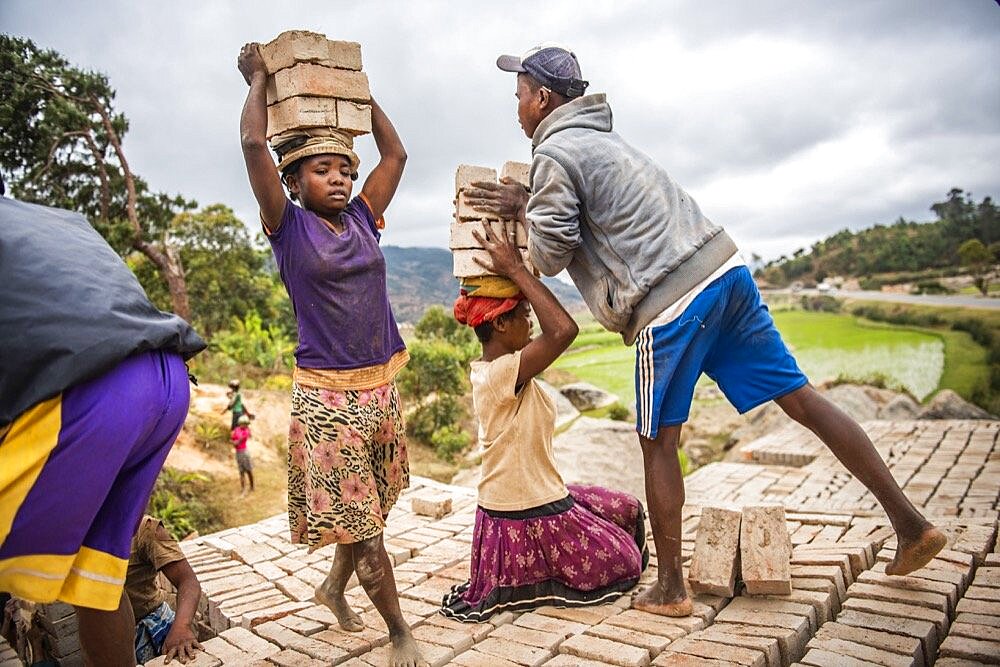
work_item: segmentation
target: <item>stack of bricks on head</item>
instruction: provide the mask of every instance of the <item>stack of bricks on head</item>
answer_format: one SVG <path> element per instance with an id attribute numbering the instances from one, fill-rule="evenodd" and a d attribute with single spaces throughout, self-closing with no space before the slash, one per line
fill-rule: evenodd
<path id="1" fill-rule="evenodd" d="M 495 234 L 507 237 L 512 231 L 515 235 L 516 245 L 520 250 L 525 264 L 533 274 L 537 275 L 528 258 L 527 251 L 527 236 L 523 224 L 516 220 L 500 220 L 497 216 L 474 210 L 467 201 L 467 191 L 475 182 L 498 182 L 497 171 L 488 167 L 460 165 L 456 172 L 456 215 L 451 227 L 449 248 L 453 251 L 454 276 L 460 279 L 490 275 L 489 270 L 477 263 L 476 257 L 490 266 L 491 262 L 489 254 L 476 239 L 472 232 L 476 230 L 485 238 L 484 225 L 489 225 Z M 516 162 L 506 162 L 501 169 L 500 178 L 507 177 L 527 188 L 529 184 L 529 164 Z"/>
<path id="2" fill-rule="evenodd" d="M 268 119 L 267 138 L 291 130 L 324 127 L 333 127 L 353 136 L 370 133 L 372 129 L 369 82 L 362 68 L 360 43 L 328 40 L 324 35 L 305 31 L 285 31 L 270 42 L 261 46 L 261 52 L 268 75 L 267 88 Z"/>

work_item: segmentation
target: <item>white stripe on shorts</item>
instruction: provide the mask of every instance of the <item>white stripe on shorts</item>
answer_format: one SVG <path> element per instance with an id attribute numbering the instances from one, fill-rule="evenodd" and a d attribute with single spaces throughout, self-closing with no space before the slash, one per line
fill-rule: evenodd
<path id="1" fill-rule="evenodd" d="M 637 408 L 640 418 L 640 433 L 647 438 L 651 432 L 653 391 L 654 379 L 652 349 L 652 333 L 650 328 L 646 327 L 639 334 L 637 345 L 637 368 L 639 381 L 638 383 Z"/>

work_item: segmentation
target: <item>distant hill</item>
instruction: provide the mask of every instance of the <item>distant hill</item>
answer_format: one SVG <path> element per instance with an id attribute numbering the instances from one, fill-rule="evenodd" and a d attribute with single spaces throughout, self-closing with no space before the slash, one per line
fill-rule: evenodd
<path id="1" fill-rule="evenodd" d="M 767 264 L 760 273 L 769 284 L 782 285 L 794 280 L 821 280 L 830 275 L 861 277 L 890 273 L 959 270 L 958 246 L 970 239 L 977 239 L 987 246 L 1000 242 L 1000 210 L 989 196 L 977 204 L 971 196 L 956 188 L 950 192 L 946 201 L 934 203 L 929 208 L 938 216 L 936 221 L 922 223 L 900 219 L 891 225 L 880 224 L 855 232 L 846 229 L 815 243 L 808 251 L 804 248 L 797 250 L 791 258 L 784 256 Z"/>
<path id="2" fill-rule="evenodd" d="M 397 321 L 416 323 L 429 305 L 440 304 L 450 308 L 458 294 L 458 280 L 452 276 L 452 256 L 449 250 L 441 248 L 425 248 L 382 246 L 386 261 L 389 298 Z M 586 309 L 585 304 L 574 286 L 552 278 L 543 278 L 544 282 L 571 313 Z"/>

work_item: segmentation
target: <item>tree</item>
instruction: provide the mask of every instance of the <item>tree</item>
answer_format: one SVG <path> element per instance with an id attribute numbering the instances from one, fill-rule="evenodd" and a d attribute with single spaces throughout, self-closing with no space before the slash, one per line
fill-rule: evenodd
<path id="1" fill-rule="evenodd" d="M 170 232 L 170 222 L 178 212 L 194 208 L 194 202 L 149 191 L 148 185 L 131 170 L 123 149 L 123 139 L 128 129 L 128 119 L 114 108 L 115 93 L 104 74 L 77 69 L 53 50 L 40 50 L 31 40 L 0 34 L 0 166 L 8 173 L 12 194 L 22 200 L 74 210 L 84 214 L 121 255 L 137 250 L 155 266 L 169 293 L 172 310 L 188 321 L 192 318 L 183 263 Z"/>
<path id="2" fill-rule="evenodd" d="M 214 204 L 195 212 L 180 212 L 169 224 L 169 234 L 185 269 L 186 281 L 195 324 L 202 333 L 210 336 L 222 329 L 229 327 L 234 318 L 242 320 L 249 311 L 258 313 L 266 325 L 279 324 L 288 316 L 288 322 L 294 321 L 282 304 L 276 303 L 274 298 L 288 302 L 287 296 L 276 275 L 268 271 L 271 252 L 254 247 L 246 226 L 238 219 L 230 208 L 221 204 Z M 159 305 L 171 297 L 158 277 L 155 266 L 141 254 L 129 262 L 152 300 Z M 295 330 L 290 324 L 285 332 L 294 336 Z"/>
<path id="3" fill-rule="evenodd" d="M 979 239 L 968 239 L 957 250 L 962 266 L 968 268 L 973 277 L 976 286 L 985 297 L 988 293 L 988 275 L 993 255 Z"/>

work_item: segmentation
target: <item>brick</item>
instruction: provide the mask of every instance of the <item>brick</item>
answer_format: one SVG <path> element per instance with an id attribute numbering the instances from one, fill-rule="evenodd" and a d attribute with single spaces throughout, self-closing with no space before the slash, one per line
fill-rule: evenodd
<path id="1" fill-rule="evenodd" d="M 605 623 L 612 625 L 650 634 L 663 636 L 673 640 L 683 636 L 690 630 L 671 623 L 674 619 L 639 610 L 628 610 L 606 619 Z M 700 622 L 700 627 L 692 629 L 697 630 L 705 626 L 701 619 L 695 619 Z"/>
<path id="2" fill-rule="evenodd" d="M 606 667 L 606 663 L 588 660 L 569 654 L 558 654 L 544 664 L 544 667 Z M 16 667 L 21 667 L 19 662 Z"/>
<path id="3" fill-rule="evenodd" d="M 921 667 L 925 664 L 921 641 L 914 637 L 895 634 L 867 628 L 856 627 L 833 622 L 822 625 L 815 638 L 829 638 L 882 649 L 903 656 L 912 664 Z"/>
<path id="4" fill-rule="evenodd" d="M 253 564 L 253 570 L 269 581 L 273 581 L 285 577 L 287 573 L 272 562 L 268 561 Z"/>
<path id="5" fill-rule="evenodd" d="M 245 663 L 253 659 L 249 654 L 242 651 L 220 637 L 214 637 L 202 642 L 201 642 L 204 652 L 217 659 L 223 664 Z"/>
<path id="6" fill-rule="evenodd" d="M 336 100 L 316 97 L 293 97 L 267 107 L 267 139 L 292 129 L 316 127 L 335 127 L 337 123 L 337 113 Z"/>
<path id="7" fill-rule="evenodd" d="M 836 587 L 834 583 L 828 580 L 823 579 L 799 578 L 793 576 L 792 580 L 793 588 L 793 594 L 798 591 L 817 593 L 825 596 L 829 599 L 831 610 L 834 616 L 840 611 L 841 601 Z"/>
<path id="8" fill-rule="evenodd" d="M 512 161 L 508 161 L 503 164 L 499 174 L 500 179 L 508 178 L 520 184 L 526 188 L 530 189 L 530 164 L 521 162 Z"/>
<path id="9" fill-rule="evenodd" d="M 707 659 L 695 656 L 669 651 L 665 651 L 658 656 L 651 664 L 655 667 L 727 667 L 739 664 L 715 659 Z"/>
<path id="10" fill-rule="evenodd" d="M 457 653 L 465 651 L 472 647 L 474 643 L 474 639 L 472 635 L 457 629 L 450 629 L 428 624 L 423 624 L 413 629 L 413 634 L 416 639 L 430 643 L 450 647 Z"/>
<path id="11" fill-rule="evenodd" d="M 649 652 L 645 649 L 589 635 L 575 635 L 565 640 L 559 647 L 559 652 L 622 667 L 643 667 L 650 664 Z"/>
<path id="12" fill-rule="evenodd" d="M 966 583 L 968 578 L 967 574 L 950 570 L 942 570 L 925 567 L 917 571 L 900 578 L 913 579 L 919 579 L 927 581 L 932 581 L 954 585 L 961 591 L 965 589 Z M 896 575 L 885 575 L 885 568 L 886 562 L 877 562 L 870 572 L 883 575 L 896 579 Z"/>
<path id="13" fill-rule="evenodd" d="M 602 623 L 587 629 L 586 634 L 627 644 L 646 649 L 653 656 L 659 654 L 673 640 L 669 637 L 643 632 L 607 623 Z"/>
<path id="14" fill-rule="evenodd" d="M 936 656 L 939 643 L 935 625 L 928 621 L 905 618 L 896 618 L 863 611 L 845 610 L 837 616 L 837 623 L 850 626 L 881 631 L 915 638 L 920 641 L 923 649 L 925 664 L 932 664 Z"/>
<path id="15" fill-rule="evenodd" d="M 486 266 L 493 266 L 488 252 L 484 250 L 466 249 L 453 251 L 453 275 L 456 277 L 474 277 L 486 275 L 491 275 L 491 271 L 475 261 L 478 259 L 486 264 Z M 521 251 L 521 256 L 526 266 L 533 272 L 533 268 L 530 263 L 526 249 Z"/>
<path id="16" fill-rule="evenodd" d="M 995 616 L 1000 616 L 1000 602 L 995 602 L 980 600 L 966 598 L 961 599 L 955 609 L 959 612 L 972 613 L 977 614 Z"/>
<path id="17" fill-rule="evenodd" d="M 372 109 L 370 105 L 348 100 L 338 99 L 336 102 L 337 128 L 355 136 L 366 134 L 372 132 Z"/>
<path id="18" fill-rule="evenodd" d="M 726 645 L 708 640 L 698 639 L 691 637 L 684 637 L 671 643 L 670 650 L 676 653 L 682 653 L 699 657 L 721 660 L 751 667 L 765 667 L 766 663 L 765 653 L 759 650 L 737 646 Z"/>
<path id="19" fill-rule="evenodd" d="M 254 544 L 239 546 L 233 549 L 232 556 L 236 559 L 248 565 L 252 565 L 259 562 L 275 560 L 283 555 L 273 547 L 265 543 Z"/>
<path id="20" fill-rule="evenodd" d="M 787 531 L 785 514 L 783 506 L 748 506 L 743 509 L 740 533 L 740 555 L 742 576 L 748 593 L 752 595 L 775 594 L 781 595 L 791 593 L 791 582 L 790 561 L 792 550 L 790 538 Z"/>
<path id="21" fill-rule="evenodd" d="M 562 634 L 535 630 L 512 624 L 506 624 L 497 628 L 491 633 L 490 637 L 507 640 L 553 652 L 556 648 L 566 637 Z"/>
<path id="22" fill-rule="evenodd" d="M 947 599 L 949 611 L 953 611 L 959 596 L 957 585 L 909 576 L 894 576 L 872 571 L 866 571 L 857 577 L 857 583 L 872 584 L 913 591 L 935 593 L 943 596 Z"/>
<path id="23" fill-rule="evenodd" d="M 955 623 L 971 623 L 974 625 L 984 625 L 993 628 L 1000 628 L 1000 616 L 990 616 L 986 614 L 971 614 L 967 612 L 958 615 L 955 619 Z"/>
<path id="24" fill-rule="evenodd" d="M 715 507 L 704 507 L 701 515 L 693 554 L 690 561 L 688 578 L 692 591 L 733 598 L 737 571 L 739 565 L 741 512 Z"/>
<path id="25" fill-rule="evenodd" d="M 256 658 L 266 657 L 277 653 L 280 651 L 279 647 L 254 634 L 243 628 L 232 628 L 221 633 L 219 637 L 224 639 L 242 651 Z"/>
<path id="26" fill-rule="evenodd" d="M 440 519 L 452 512 L 452 495 L 447 493 L 432 491 L 422 491 L 410 496 L 411 508 L 414 514 L 431 517 L 434 519 Z"/>
<path id="27" fill-rule="evenodd" d="M 309 603 L 295 602 L 290 601 L 276 606 L 265 609 L 252 611 L 242 614 L 240 625 L 245 628 L 250 629 L 262 623 L 280 618 L 287 615 L 303 610 L 311 606 Z"/>
<path id="28" fill-rule="evenodd" d="M 918 591 L 874 584 L 856 582 L 849 590 L 849 595 L 853 598 L 858 598 L 902 603 L 932 609 L 946 614 L 950 611 L 947 597 L 937 593 Z"/>
<path id="29" fill-rule="evenodd" d="M 331 645 L 343 651 L 347 656 L 356 657 L 366 653 L 388 641 L 388 637 L 379 632 L 368 629 L 358 633 L 348 632 L 337 627 L 323 630 L 308 637 Z"/>
<path id="30" fill-rule="evenodd" d="M 869 667 L 870 663 L 833 652 L 815 648 L 808 650 L 801 660 L 802 664 L 818 667 Z"/>
<path id="31" fill-rule="evenodd" d="M 756 650 L 763 654 L 767 667 L 779 667 L 783 664 L 777 638 L 760 636 L 731 634 L 710 627 L 688 637 L 723 644 L 729 646 L 734 646 Z"/>
<path id="32" fill-rule="evenodd" d="M 1000 643 L 1000 627 L 990 626 L 956 621 L 951 626 L 949 630 L 949 635 L 954 635 Z"/>
<path id="33" fill-rule="evenodd" d="M 776 613 L 800 617 L 805 619 L 813 632 L 818 628 L 818 620 L 816 611 L 812 605 L 788 601 L 785 598 L 771 596 L 762 598 L 750 597 L 736 597 L 724 611 L 753 613 L 751 612 Z"/>
<path id="34" fill-rule="evenodd" d="M 451 664 L 458 665 L 465 667 L 520 667 L 518 663 L 496 656 L 474 650 L 470 650 L 458 654 L 452 659 Z"/>
<path id="35" fill-rule="evenodd" d="M 476 182 L 497 182 L 497 170 L 487 167 L 461 164 L 456 170 L 455 189 L 456 195 Z"/>
<path id="36" fill-rule="evenodd" d="M 761 626 L 765 628 L 779 627 L 793 631 L 794 635 L 779 637 L 779 645 L 783 654 L 795 659 L 802 655 L 802 649 L 810 637 L 810 626 L 808 618 L 801 616 L 777 612 L 766 612 L 727 608 L 718 614 L 716 622 L 724 622 L 747 626 Z"/>
<path id="37" fill-rule="evenodd" d="M 310 586 L 296 577 L 292 576 L 287 576 L 274 582 L 275 586 L 279 589 L 289 598 L 297 602 L 301 602 L 313 599 L 315 592 L 314 587 Z"/>
<path id="38" fill-rule="evenodd" d="M 588 628 L 587 624 L 570 621 L 563 619 L 554 618 L 532 612 L 519 615 L 513 622 L 514 625 L 544 632 L 561 634 L 563 637 L 567 637 L 585 632 Z"/>
<path id="39" fill-rule="evenodd" d="M 299 63 L 318 63 L 332 67 L 355 70 L 360 70 L 362 66 L 360 44 L 353 42 L 335 41 L 327 40 L 324 35 L 307 31 L 292 30 L 281 33 L 274 40 L 262 45 L 260 50 L 267 72 L 271 74 Z"/>
<path id="40" fill-rule="evenodd" d="M 332 68 L 312 63 L 301 63 L 277 72 L 267 79 L 267 104 L 272 105 L 292 97 L 331 98 L 349 100 L 366 103 L 370 101 L 370 94 L 368 78 L 364 72 Z"/>
<path id="41" fill-rule="evenodd" d="M 476 210 L 468 201 L 468 197 L 467 193 L 463 191 L 456 196 L 456 218 L 460 221 L 470 221 L 486 219 L 495 220 L 499 219 L 495 213 Z"/>
<path id="42" fill-rule="evenodd" d="M 297 614 L 283 617 L 276 620 L 279 624 L 305 636 L 311 635 L 326 629 L 329 625 Z"/>
<path id="43" fill-rule="evenodd" d="M 899 618 L 907 618 L 928 621 L 935 625 L 939 640 L 945 636 L 948 624 L 948 617 L 945 613 L 923 607 L 900 603 L 895 603 L 879 600 L 872 600 L 857 598 L 849 598 L 843 605 L 843 609 L 848 609 Z"/>
<path id="44" fill-rule="evenodd" d="M 473 232 L 477 232 L 481 237 L 485 238 L 484 228 L 487 223 L 497 236 L 506 236 L 512 229 L 515 234 L 514 244 L 522 248 L 527 248 L 527 236 L 523 225 L 517 221 L 502 221 L 498 220 L 486 221 L 477 220 L 475 221 L 453 222 L 450 228 L 449 248 L 453 250 L 458 249 L 481 249 L 482 245 L 476 239 Z"/>
<path id="45" fill-rule="evenodd" d="M 808 634 L 800 633 L 793 629 L 721 622 L 712 625 L 703 632 L 708 633 L 719 633 L 737 637 L 759 638 L 776 642 L 780 658 L 780 664 L 786 665 L 798 659 L 803 653 Z"/>
<path id="46" fill-rule="evenodd" d="M 790 568 L 793 577 L 814 578 L 820 578 L 829 580 L 836 586 L 839 599 L 842 600 L 846 598 L 847 583 L 844 577 L 843 572 L 839 566 L 817 565 L 797 565 L 793 563 Z"/>
<path id="47" fill-rule="evenodd" d="M 297 651 L 290 649 L 286 649 L 268 658 L 268 661 L 279 667 L 326 667 L 327 663 L 313 658 Z"/>
<path id="48" fill-rule="evenodd" d="M 828 651 L 862 661 L 868 664 L 875 664 L 890 667 L 909 667 L 913 664 L 911 658 L 874 647 L 832 637 L 818 637 L 813 638 L 807 645 L 807 656 L 809 650 L 816 649 Z"/>
<path id="49" fill-rule="evenodd" d="M 1000 643 L 952 635 L 945 639 L 940 648 L 940 656 L 965 659 L 991 664 L 995 664 L 1000 656 Z"/>
<path id="50" fill-rule="evenodd" d="M 800 565 L 821 566 L 836 565 L 841 569 L 844 581 L 848 586 L 853 583 L 853 569 L 851 565 L 849 556 L 841 554 L 835 554 L 819 552 L 802 552 L 794 554 L 791 558 L 792 566 Z"/>

